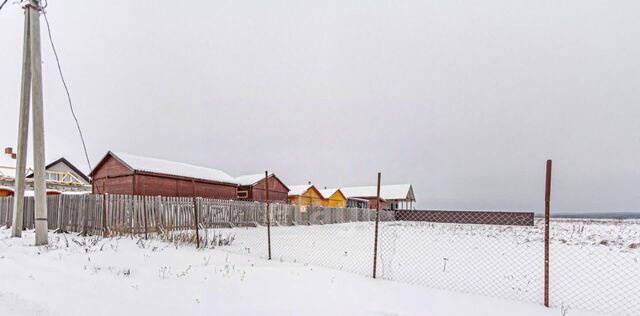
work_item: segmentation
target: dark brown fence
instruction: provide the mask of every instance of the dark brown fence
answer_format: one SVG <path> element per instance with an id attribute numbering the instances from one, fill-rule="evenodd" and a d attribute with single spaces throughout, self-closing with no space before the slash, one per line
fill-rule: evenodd
<path id="1" fill-rule="evenodd" d="M 435 210 L 399 210 L 395 212 L 395 219 L 399 221 L 418 221 L 444 223 L 477 224 L 496 225 L 527 226 L 534 226 L 534 212 L 503 212 L 481 211 L 457 211 Z"/>

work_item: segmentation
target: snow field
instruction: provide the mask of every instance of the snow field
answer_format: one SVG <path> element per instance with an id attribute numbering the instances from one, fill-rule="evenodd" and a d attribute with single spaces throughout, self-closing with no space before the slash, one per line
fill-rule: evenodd
<path id="1" fill-rule="evenodd" d="M 379 278 L 443 289 L 542 304 L 544 293 L 544 225 L 539 219 L 533 227 L 429 223 L 419 222 L 380 222 L 377 274 Z M 640 281 L 640 223 L 633 221 L 552 220 L 552 231 L 550 266 L 550 298 L 552 306 L 573 310 L 588 310 L 619 315 L 640 315 L 640 292 L 636 289 Z M 271 227 L 272 260 L 311 264 L 371 276 L 373 259 L 374 222 L 355 223 L 311 226 Z M 267 228 L 259 227 L 210 230 L 209 234 L 235 237 L 233 244 L 220 250 L 267 258 Z"/>
<path id="2" fill-rule="evenodd" d="M 9 230 L 0 228 L 0 315 L 161 315 L 383 315 L 512 316 L 560 316 L 563 312 L 558 309 L 547 309 L 538 305 L 430 289 L 426 287 L 373 279 L 355 274 L 301 264 L 268 261 L 220 251 L 223 247 L 196 250 L 192 245 L 178 244 L 127 237 L 102 239 L 95 237 L 79 237 L 72 234 L 63 235 L 50 233 L 50 245 L 43 247 L 33 247 L 34 231 L 26 231 L 23 238 L 9 238 Z M 575 311 L 569 311 L 568 316 L 595 316 L 599 314 Z"/>

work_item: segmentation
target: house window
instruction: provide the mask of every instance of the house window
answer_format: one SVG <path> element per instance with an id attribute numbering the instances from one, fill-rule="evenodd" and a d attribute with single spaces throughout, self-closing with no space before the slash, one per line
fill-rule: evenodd
<path id="1" fill-rule="evenodd" d="M 50 172 L 46 172 L 46 180 L 53 181 L 59 181 L 59 174 Z"/>
<path id="2" fill-rule="evenodd" d="M 248 198 L 248 191 L 238 191 L 237 194 L 237 198 Z"/>

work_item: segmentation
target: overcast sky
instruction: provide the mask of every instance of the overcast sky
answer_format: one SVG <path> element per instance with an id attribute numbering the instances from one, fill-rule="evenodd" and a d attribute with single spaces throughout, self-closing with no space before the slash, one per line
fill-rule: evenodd
<path id="1" fill-rule="evenodd" d="M 272 170 L 288 184 L 301 184 L 309 180 L 319 186 L 374 185 L 377 171 L 383 172 L 383 183 L 413 183 L 420 208 L 543 210 L 545 159 L 554 159 L 553 209 L 560 211 L 640 210 L 640 1 L 513 1 L 374 1 L 370 0 L 276 1 L 50 1 L 47 13 L 93 163 L 111 149 L 219 168 L 233 175 Z M 23 11 L 10 1 L 0 13 L 0 146 L 16 146 L 23 26 Z M 83 169 L 88 169 L 43 26 L 43 59 L 47 161 L 64 156 Z"/>

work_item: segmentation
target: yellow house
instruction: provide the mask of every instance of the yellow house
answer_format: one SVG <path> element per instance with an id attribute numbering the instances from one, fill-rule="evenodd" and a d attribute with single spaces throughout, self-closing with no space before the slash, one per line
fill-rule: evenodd
<path id="1" fill-rule="evenodd" d="M 324 190 L 319 190 L 324 199 L 324 205 L 329 207 L 342 208 L 346 207 L 347 199 L 340 189 L 322 189 Z"/>
<path id="2" fill-rule="evenodd" d="M 325 200 L 319 190 L 312 185 L 299 185 L 297 186 L 288 186 L 290 190 L 288 196 L 289 202 L 293 204 L 307 206 L 311 205 L 316 206 L 323 206 Z"/>

